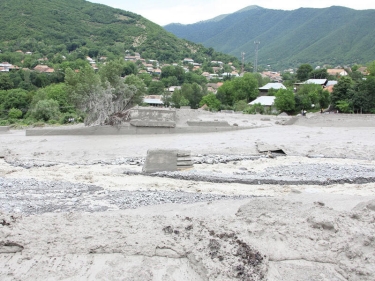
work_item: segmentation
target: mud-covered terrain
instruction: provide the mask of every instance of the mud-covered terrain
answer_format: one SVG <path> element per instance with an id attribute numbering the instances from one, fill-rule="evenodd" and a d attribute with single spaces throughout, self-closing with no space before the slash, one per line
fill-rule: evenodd
<path id="1" fill-rule="evenodd" d="M 22 129 L 0 134 L 0 280 L 261 280 L 280 281 L 375 280 L 375 118 L 368 116 L 314 115 L 294 120 L 294 125 L 284 125 L 278 117 L 268 117 L 200 113 L 196 116 L 185 111 L 178 119 L 183 122 L 194 117 L 198 120 L 226 120 L 231 124 L 254 124 L 255 129 L 216 133 L 187 135 L 89 136 L 48 136 L 26 137 Z M 141 172 L 148 149 L 190 149 L 195 167 L 185 171 L 148 174 Z M 259 142 L 279 147 L 285 154 L 257 151 Z"/>

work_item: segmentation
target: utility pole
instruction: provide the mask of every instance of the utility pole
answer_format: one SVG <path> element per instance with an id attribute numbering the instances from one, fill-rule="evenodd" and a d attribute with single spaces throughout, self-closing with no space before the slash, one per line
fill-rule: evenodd
<path id="1" fill-rule="evenodd" d="M 241 73 L 244 73 L 244 63 L 245 53 L 243 52 L 241 53 L 242 59 L 242 69 Z"/>
<path id="2" fill-rule="evenodd" d="M 255 60 L 254 67 L 253 71 L 256 73 L 257 72 L 258 64 L 258 51 L 260 42 L 258 41 L 256 41 L 254 42 L 255 46 Z"/>

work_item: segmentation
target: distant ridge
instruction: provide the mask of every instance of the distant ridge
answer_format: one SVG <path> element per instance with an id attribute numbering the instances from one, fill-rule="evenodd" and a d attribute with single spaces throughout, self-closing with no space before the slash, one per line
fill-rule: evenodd
<path id="1" fill-rule="evenodd" d="M 375 10 L 355 10 L 338 6 L 334 6 L 327 8 L 301 8 L 291 11 L 267 9 L 257 6 L 249 6 L 234 13 L 225 15 L 221 15 L 212 19 L 188 25 L 170 24 L 163 28 L 179 37 L 214 48 L 219 51 L 235 56 L 239 58 L 241 53 L 246 52 L 246 61 L 254 61 L 254 41 L 260 41 L 259 50 L 259 64 L 283 67 L 295 66 L 304 63 L 309 63 L 315 65 L 329 64 L 333 66 L 357 63 L 363 64 L 375 59 Z"/>

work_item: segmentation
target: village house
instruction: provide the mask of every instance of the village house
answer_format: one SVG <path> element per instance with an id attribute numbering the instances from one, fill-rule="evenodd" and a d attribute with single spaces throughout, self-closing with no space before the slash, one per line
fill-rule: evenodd
<path id="1" fill-rule="evenodd" d="M 164 105 L 164 101 L 163 103 L 162 96 L 160 95 L 149 95 L 144 97 L 143 102 L 144 103 L 150 106 L 159 107 L 165 106 Z"/>
<path id="2" fill-rule="evenodd" d="M 294 83 L 295 88 L 294 89 L 296 92 L 300 86 L 306 84 L 312 84 L 321 85 L 323 89 L 324 88 L 325 88 L 327 84 L 328 80 L 326 79 L 310 79 L 306 81 L 301 83 Z"/>
<path id="3" fill-rule="evenodd" d="M 281 83 L 269 83 L 264 86 L 259 88 L 258 87 L 261 96 L 267 96 L 270 90 L 272 89 L 276 91 L 278 91 L 280 89 L 286 89 L 286 87 Z"/>
<path id="4" fill-rule="evenodd" d="M 55 72 L 54 69 L 49 67 L 50 66 L 44 65 L 38 65 L 34 67 L 34 70 L 41 73 L 51 73 Z"/>
<path id="5" fill-rule="evenodd" d="M 194 60 L 190 58 L 185 58 L 183 61 L 183 63 L 192 64 L 194 63 Z"/>
<path id="6" fill-rule="evenodd" d="M 262 77 L 264 78 L 268 78 L 272 81 L 270 82 L 276 82 L 280 83 L 282 82 L 282 78 L 280 72 L 266 71 L 265 71 L 261 73 Z"/>
<path id="7" fill-rule="evenodd" d="M 330 93 L 334 92 L 333 91 L 334 86 L 337 84 L 337 81 L 328 81 L 325 87 L 323 88 L 326 90 Z"/>
<path id="8" fill-rule="evenodd" d="M 161 75 L 162 72 L 161 69 L 158 68 L 153 70 L 153 74 L 160 75 Z"/>
<path id="9" fill-rule="evenodd" d="M 327 69 L 327 73 L 332 76 L 339 77 L 343 76 L 347 76 L 349 74 L 343 69 Z"/>
<path id="10" fill-rule="evenodd" d="M 9 72 L 9 70 L 11 70 L 13 66 L 13 65 L 7 62 L 3 62 L 1 63 L 0 64 L 0 72 Z"/>
<path id="11" fill-rule="evenodd" d="M 175 90 L 181 90 L 181 86 L 171 86 L 167 89 L 168 91 L 168 92 L 172 93 L 170 94 L 174 93 Z"/>
<path id="12" fill-rule="evenodd" d="M 87 56 L 86 59 L 90 64 L 95 64 L 96 63 L 95 60 L 94 61 L 91 57 Z"/>
<path id="13" fill-rule="evenodd" d="M 223 62 L 221 61 L 211 61 L 211 64 L 216 65 L 222 66 L 223 64 Z"/>
<path id="14" fill-rule="evenodd" d="M 209 92 L 213 92 L 211 93 L 217 94 L 217 92 L 218 88 L 224 83 L 208 83 L 207 86 L 207 91 Z"/>
<path id="15" fill-rule="evenodd" d="M 275 96 L 261 96 L 259 97 L 253 101 L 248 104 L 250 105 L 259 104 L 264 107 L 264 109 L 270 112 L 274 111 L 275 110 L 274 107 Z"/>
<path id="16" fill-rule="evenodd" d="M 222 68 L 220 67 L 212 67 L 214 73 L 218 73 Z"/>
<path id="17" fill-rule="evenodd" d="M 366 76 L 370 74 L 369 73 L 367 67 L 359 67 L 357 71 L 361 73 L 361 74 Z"/>
<path id="18" fill-rule="evenodd" d="M 208 80 L 210 76 L 210 74 L 208 72 L 203 72 L 201 75 L 207 78 Z"/>

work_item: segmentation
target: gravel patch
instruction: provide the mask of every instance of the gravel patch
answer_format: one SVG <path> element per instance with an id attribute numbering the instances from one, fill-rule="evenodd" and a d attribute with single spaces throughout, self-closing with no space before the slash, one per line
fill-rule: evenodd
<path id="1" fill-rule="evenodd" d="M 124 190 L 116 191 L 105 190 L 101 187 L 93 185 L 66 182 L 42 181 L 38 181 L 34 179 L 8 179 L 0 177 L 0 211 L 10 213 L 40 214 L 44 213 L 75 212 L 99 212 L 111 210 L 134 209 L 144 206 L 172 203 L 189 204 L 199 202 L 207 202 L 221 200 L 237 200 L 249 198 L 251 196 L 230 196 L 214 194 L 192 193 L 179 191 L 175 192 L 171 191 L 155 191 L 151 190 L 145 191 L 128 191 Z"/>
<path id="2" fill-rule="evenodd" d="M 285 165 L 274 167 L 269 167 L 262 171 L 254 171 L 241 168 L 234 172 L 228 173 L 223 172 L 191 170 L 187 171 L 171 172 L 160 172 L 151 174 L 150 176 L 163 177 L 185 180 L 213 182 L 218 183 L 232 183 L 255 184 L 275 184 L 284 185 L 288 184 L 299 185 L 323 185 L 351 183 L 361 184 L 375 182 L 375 168 L 363 165 L 349 165 L 327 164 L 301 164 L 297 165 Z"/>

